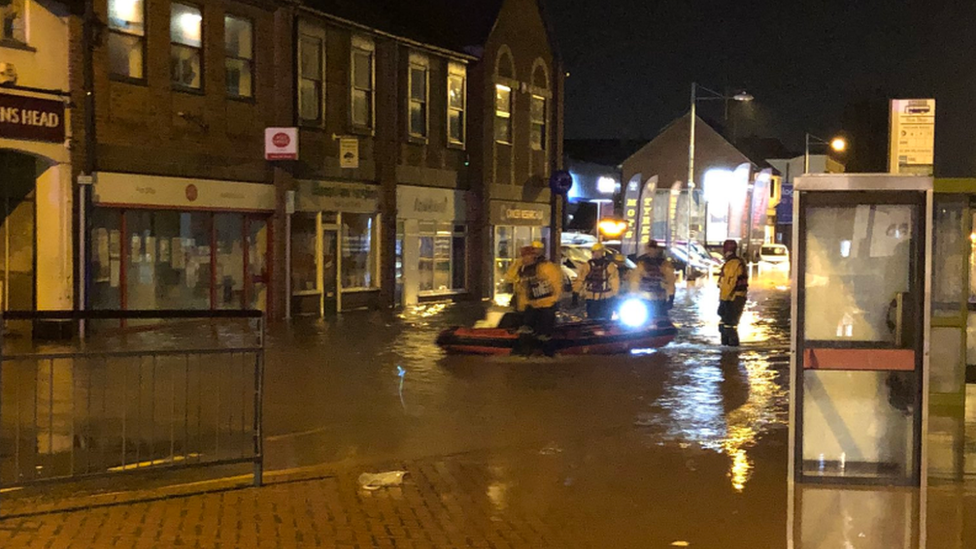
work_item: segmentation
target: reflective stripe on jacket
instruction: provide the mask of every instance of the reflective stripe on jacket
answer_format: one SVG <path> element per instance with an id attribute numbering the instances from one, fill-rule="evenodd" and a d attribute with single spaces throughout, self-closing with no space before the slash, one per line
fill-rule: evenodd
<path id="1" fill-rule="evenodd" d="M 661 255 L 643 255 L 636 260 L 637 267 L 631 274 L 630 288 L 632 292 L 647 294 L 653 299 L 662 300 L 670 298 L 675 292 L 675 274 L 673 266 L 669 260 Z"/>
<path id="2" fill-rule="evenodd" d="M 527 307 L 542 308 L 554 306 L 562 295 L 562 274 L 560 269 L 552 262 L 545 260 L 541 260 L 533 265 L 524 265 L 519 268 L 516 285 L 517 304 L 519 310 L 523 310 Z"/>
<path id="3" fill-rule="evenodd" d="M 585 300 L 604 300 L 616 296 L 619 291 L 619 273 L 617 265 L 611 258 L 605 257 L 598 259 L 592 259 L 581 265 L 577 278 L 574 283 L 574 292 L 580 293 Z"/>

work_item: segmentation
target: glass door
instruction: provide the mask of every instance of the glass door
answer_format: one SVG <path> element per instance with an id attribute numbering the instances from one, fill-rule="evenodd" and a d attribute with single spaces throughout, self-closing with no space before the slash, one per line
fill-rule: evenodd
<path id="1" fill-rule="evenodd" d="M 819 192 L 803 194 L 800 237 L 797 314 L 797 411 L 798 431 L 795 468 L 799 480 L 891 484 L 917 484 L 919 472 L 921 413 L 921 381 L 924 286 L 924 192 Z"/>
<path id="2" fill-rule="evenodd" d="M 323 314 L 335 314 L 337 311 L 337 276 L 338 238 L 336 228 L 325 228 L 322 232 L 322 262 Z"/>

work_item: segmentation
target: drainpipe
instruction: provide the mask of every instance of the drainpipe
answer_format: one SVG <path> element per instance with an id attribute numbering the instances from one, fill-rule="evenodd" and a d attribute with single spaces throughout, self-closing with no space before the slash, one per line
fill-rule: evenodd
<path id="1" fill-rule="evenodd" d="M 93 49 L 96 45 L 96 29 L 97 19 L 94 9 L 94 0 L 86 0 L 82 26 L 82 66 L 83 76 L 85 155 L 83 173 L 89 177 L 83 184 L 80 180 L 77 185 L 77 201 L 78 215 L 76 259 L 77 271 L 75 287 L 75 297 L 76 309 L 82 311 L 86 309 L 87 269 L 88 253 L 86 249 L 87 222 L 86 215 L 88 208 L 88 191 L 97 168 L 96 161 L 96 139 Z M 85 325 L 83 319 L 79 324 L 79 336 L 84 339 Z"/>

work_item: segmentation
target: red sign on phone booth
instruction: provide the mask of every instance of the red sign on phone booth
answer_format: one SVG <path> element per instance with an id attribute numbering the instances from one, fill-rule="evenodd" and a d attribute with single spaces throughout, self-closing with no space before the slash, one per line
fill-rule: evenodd
<path id="1" fill-rule="evenodd" d="M 266 128 L 265 139 L 265 156 L 266 160 L 298 160 L 298 135 L 297 128 L 293 127 L 287 127 L 285 128 Z"/>

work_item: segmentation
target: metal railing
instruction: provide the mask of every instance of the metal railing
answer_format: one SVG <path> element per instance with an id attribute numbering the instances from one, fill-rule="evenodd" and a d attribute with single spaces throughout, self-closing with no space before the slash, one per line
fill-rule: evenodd
<path id="1" fill-rule="evenodd" d="M 263 483 L 262 412 L 264 358 L 264 320 L 261 311 L 157 311 L 5 311 L 0 318 L 0 488 L 22 487 L 43 483 L 158 469 L 252 463 L 254 485 Z M 27 333 L 42 322 L 86 324 L 86 338 L 40 345 L 30 337 L 7 337 L 10 324 Z"/>

